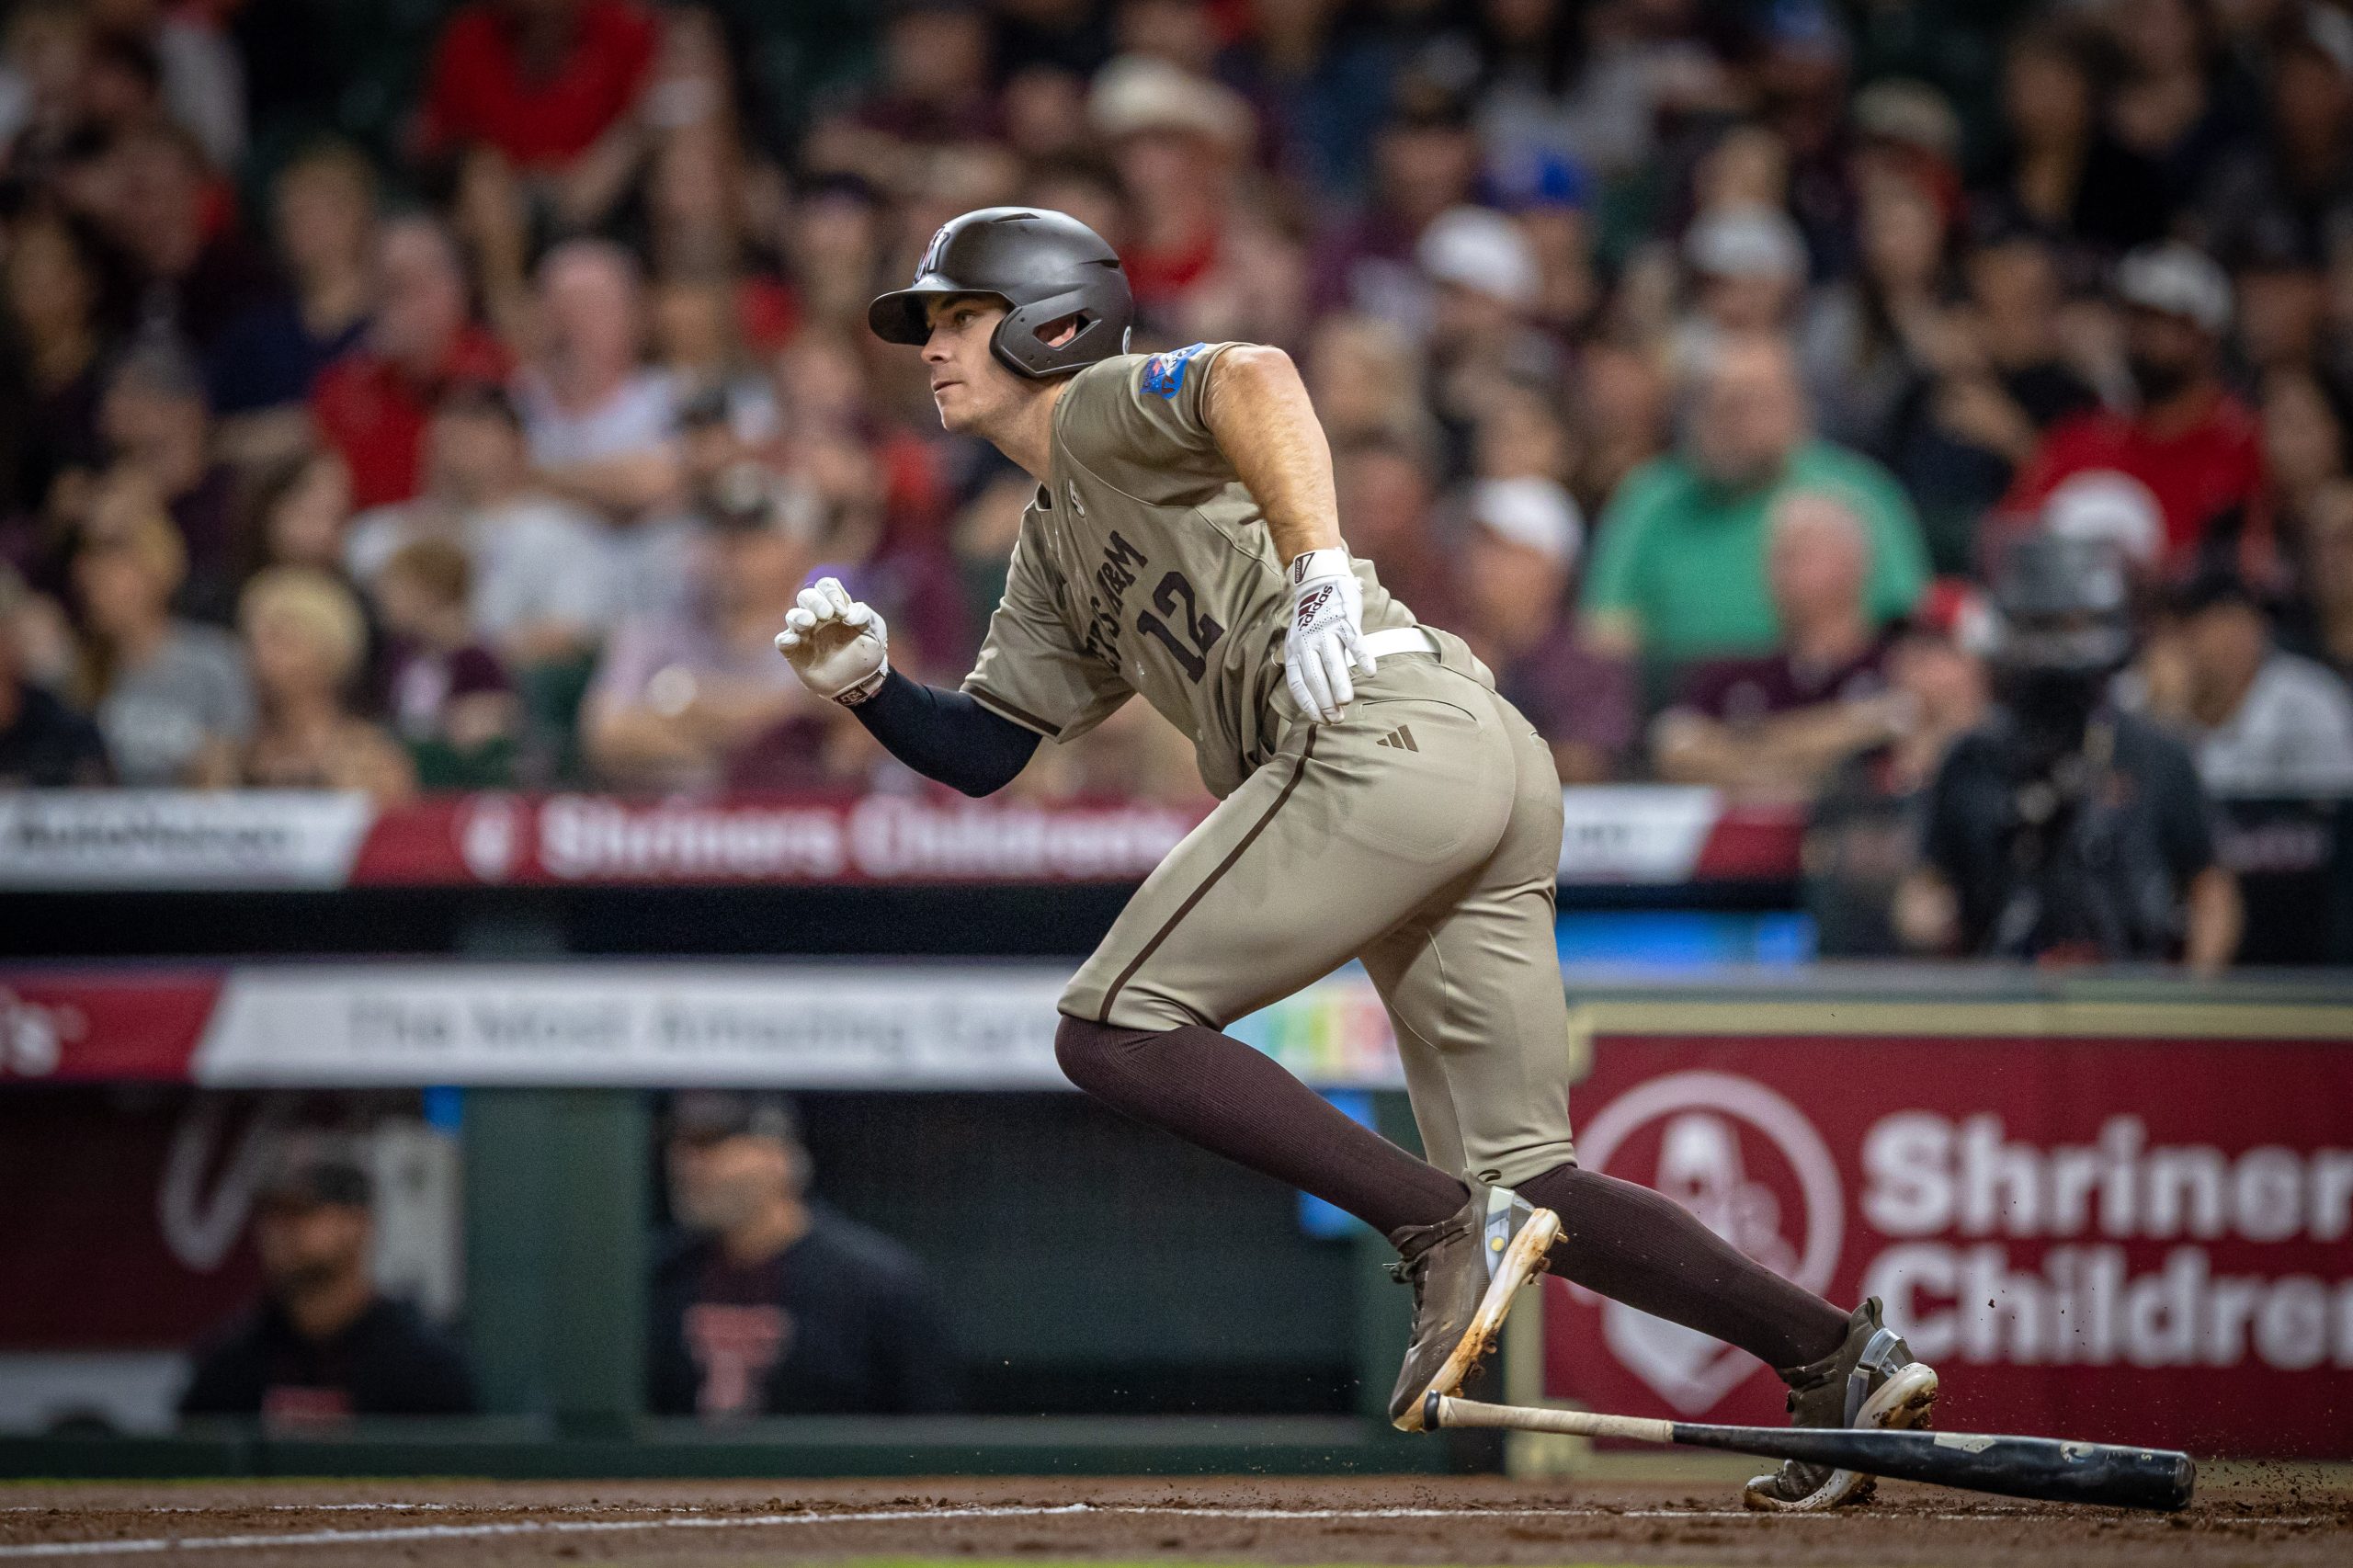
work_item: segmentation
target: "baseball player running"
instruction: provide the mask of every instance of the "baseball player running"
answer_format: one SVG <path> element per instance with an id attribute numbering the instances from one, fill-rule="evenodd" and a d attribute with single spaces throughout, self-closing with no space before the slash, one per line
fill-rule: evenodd
<path id="1" fill-rule="evenodd" d="M 1415 1293 L 1414 1330 L 1390 1407 L 1398 1426 L 1418 1428 L 1427 1392 L 1453 1393 L 1486 1348 L 1518 1288 L 1540 1268 L 1747 1350 L 1779 1370 L 1798 1425 L 1911 1426 L 1927 1421 L 1938 1380 L 1883 1324 L 1876 1300 L 1847 1313 L 1754 1262 L 1665 1197 L 1576 1166 L 1568 1118 L 1567 1018 L 1553 925 L 1563 799 L 1547 747 L 1457 637 L 1418 622 L 1342 540 L 1327 444 L 1299 375 L 1278 348 L 1204 343 L 1150 357 L 1125 353 L 1133 301 L 1115 252 L 1091 230 L 1061 212 L 996 207 L 957 217 L 933 237 L 912 285 L 874 300 L 869 324 L 884 340 L 920 347 L 944 426 L 987 439 L 1038 481 L 977 665 L 955 692 L 924 687 L 890 668 L 884 619 L 829 577 L 801 594 L 778 645 L 813 691 L 849 707 L 881 742 L 915 769 L 977 797 L 1009 783 L 1043 739 L 1076 738 L 1137 693 L 1190 738 L 1217 806 L 1148 879 L 1061 997 L 1057 1059 L 1074 1084 L 1121 1111 L 1332 1202 L 1388 1235 Z M 1393 1022 L 1427 1163 L 1358 1124 L 1222 1027 L 1354 960 L 1362 960 Z M 1820 1509 L 1867 1495 L 1869 1478 L 1792 1463 L 1748 1483 L 1746 1501 L 1765 1509 Z"/>

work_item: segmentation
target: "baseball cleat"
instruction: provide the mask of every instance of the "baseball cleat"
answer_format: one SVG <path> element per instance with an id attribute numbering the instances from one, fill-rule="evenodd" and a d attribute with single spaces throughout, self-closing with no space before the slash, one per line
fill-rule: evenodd
<path id="1" fill-rule="evenodd" d="M 1402 1259 L 1389 1267 L 1393 1279 L 1414 1286 L 1414 1330 L 1389 1409 L 1393 1424 L 1402 1430 L 1421 1430 L 1428 1394 L 1453 1395 L 1491 1346 L 1518 1290 L 1546 1267 L 1551 1248 L 1560 1233 L 1560 1221 L 1552 1210 L 1534 1208 L 1508 1188 L 1474 1186 L 1463 1208 L 1445 1221 L 1396 1233 Z"/>
<path id="2" fill-rule="evenodd" d="M 1817 1362 L 1781 1372 L 1790 1385 L 1789 1408 L 1794 1426 L 1913 1429 L 1928 1426 L 1939 1388 L 1935 1369 L 1914 1358 L 1904 1340 L 1884 1325 L 1881 1301 L 1871 1297 L 1851 1314 L 1847 1337 L 1839 1349 Z M 1815 1511 L 1865 1502 L 1875 1491 L 1876 1478 L 1852 1471 L 1787 1460 L 1775 1471 L 1750 1479 L 1744 1491 L 1744 1506 L 1759 1511 Z"/>

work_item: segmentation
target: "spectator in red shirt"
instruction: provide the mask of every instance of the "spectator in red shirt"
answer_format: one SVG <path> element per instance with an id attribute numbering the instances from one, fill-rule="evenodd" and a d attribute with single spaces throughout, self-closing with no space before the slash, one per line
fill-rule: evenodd
<path id="1" fill-rule="evenodd" d="M 2213 261 L 2191 246 L 2172 243 L 2133 251 L 2119 267 L 2115 288 L 2127 313 L 2127 364 L 2140 401 L 2131 413 L 2091 410 L 2056 425 L 2015 483 L 2003 511 L 2015 517 L 2032 517 L 2061 483 L 2087 470 L 2111 470 L 2141 482 L 2156 497 L 2165 517 L 2165 568 L 2179 575 L 2203 557 L 2238 558 L 2238 564 L 2258 567 L 2270 533 L 2261 432 L 2255 415 L 2226 389 L 2221 377 L 2219 350 L 2233 311 L 2229 279 Z"/>
<path id="2" fill-rule="evenodd" d="M 522 170 L 557 172 L 598 142 L 634 106 L 655 53 L 658 38 L 655 19 L 631 0 L 476 0 L 452 15 L 435 50 L 424 113 L 424 142 L 428 152 L 441 153 L 485 143 Z"/>
<path id="3" fill-rule="evenodd" d="M 366 342 L 323 371 L 313 391 L 312 413 L 324 439 L 342 454 L 351 472 L 355 506 L 360 510 L 410 500 L 418 494 L 424 435 L 435 403 L 444 388 L 458 381 L 503 381 L 511 368 L 508 355 L 494 337 L 468 319 L 466 281 L 460 258 L 447 232 L 431 219 L 414 215 L 387 224 L 378 245 L 379 302 Z"/>

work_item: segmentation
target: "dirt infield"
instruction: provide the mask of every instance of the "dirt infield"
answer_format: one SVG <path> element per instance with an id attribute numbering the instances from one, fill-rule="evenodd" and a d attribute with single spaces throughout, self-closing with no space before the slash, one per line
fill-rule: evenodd
<path id="1" fill-rule="evenodd" d="M 602 1562 L 730 1565 L 828 1558 L 1091 1560 L 1312 1563 L 1557 1563 L 1910 1565 L 2340 1564 L 2353 1560 L 2353 1494 L 2342 1484 L 2254 1472 L 2211 1484 L 2186 1514 L 2160 1517 L 2035 1506 L 1894 1485 L 1873 1506 L 1826 1517 L 1764 1517 L 1740 1513 L 1730 1493 L 1684 1483 L 1513 1483 L 1497 1478 L 915 1481 L 797 1483 L 342 1482 L 19 1484 L 0 1489 L 0 1561 L 129 1562 L 143 1557 L 346 1568 L 380 1564 Z"/>

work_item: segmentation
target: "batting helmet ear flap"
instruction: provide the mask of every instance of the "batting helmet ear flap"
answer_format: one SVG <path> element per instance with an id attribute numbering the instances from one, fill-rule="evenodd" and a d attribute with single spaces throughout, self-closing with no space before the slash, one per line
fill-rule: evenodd
<path id="1" fill-rule="evenodd" d="M 1047 378 L 1077 369 L 1124 350 L 1131 324 L 1106 312 L 1098 290 L 1082 286 L 1010 310 L 991 338 L 993 356 L 1016 372 L 1029 378 Z M 1063 321 L 1075 321 L 1077 330 L 1063 344 L 1049 344 L 1040 334 Z M 1119 333 L 1120 347 L 1105 347 L 1110 333 Z"/>

